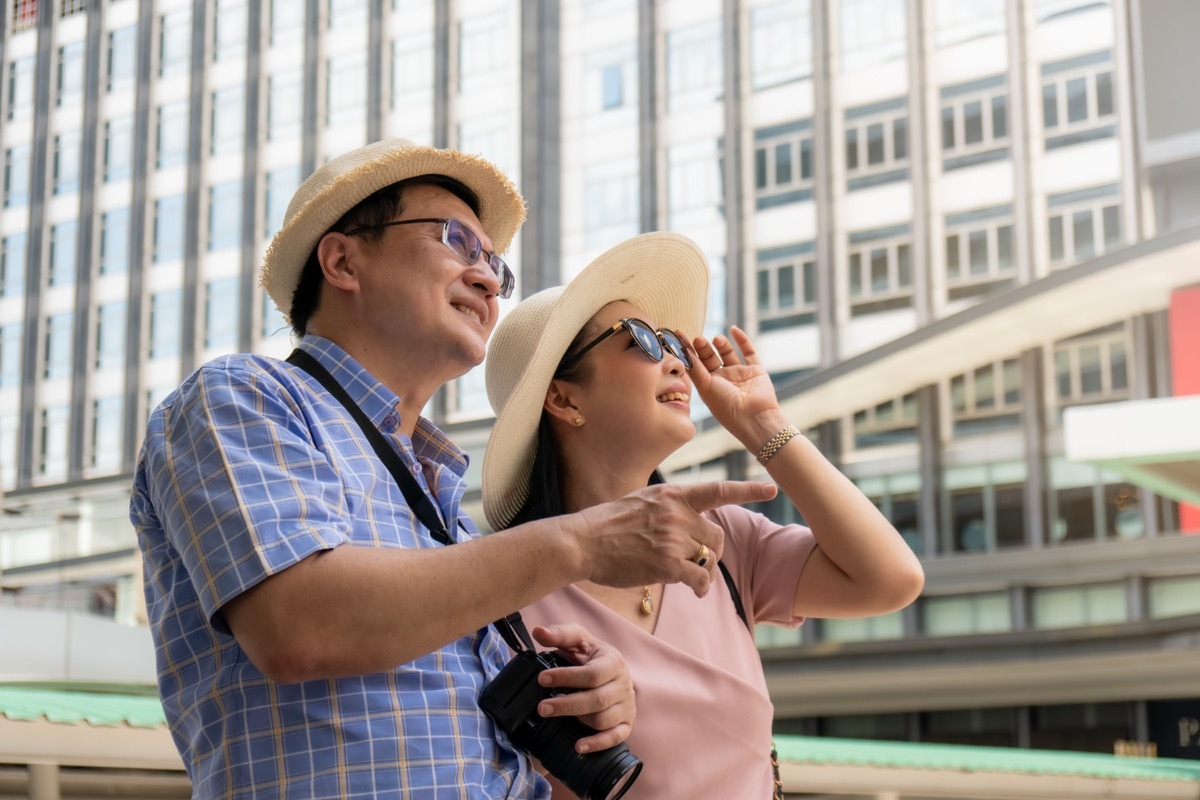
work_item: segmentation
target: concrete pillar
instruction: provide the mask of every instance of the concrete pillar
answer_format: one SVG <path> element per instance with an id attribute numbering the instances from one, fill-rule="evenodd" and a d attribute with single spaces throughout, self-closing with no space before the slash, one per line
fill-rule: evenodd
<path id="1" fill-rule="evenodd" d="M 61 790 L 59 780 L 59 766 L 53 763 L 47 764 L 29 764 L 29 800 L 61 800 Z"/>

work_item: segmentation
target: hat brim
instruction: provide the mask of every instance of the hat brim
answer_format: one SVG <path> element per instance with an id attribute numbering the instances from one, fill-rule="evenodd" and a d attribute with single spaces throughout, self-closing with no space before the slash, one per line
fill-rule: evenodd
<path id="1" fill-rule="evenodd" d="M 314 172 L 299 188 L 289 204 L 283 225 L 274 237 L 264 258 L 260 282 L 289 323 L 291 303 L 305 265 L 318 242 L 345 213 L 375 192 L 400 181 L 427 175 L 441 175 L 457 180 L 475 193 L 479 201 L 479 221 L 497 253 L 505 253 L 525 218 L 524 201 L 513 183 L 490 162 L 478 156 L 420 145 L 401 139 L 390 139 L 373 143 L 335 158 Z"/>
<path id="2" fill-rule="evenodd" d="M 527 498 L 538 429 L 546 393 L 558 364 L 578 332 L 603 306 L 615 301 L 626 301 L 640 308 L 656 325 L 682 332 L 689 339 L 703 331 L 709 280 L 708 262 L 699 247 L 687 237 L 667 232 L 643 234 L 619 244 L 599 256 L 566 286 L 544 290 L 510 311 L 492 337 L 486 361 L 488 395 L 497 416 L 484 457 L 482 474 L 485 517 L 495 531 L 507 527 Z"/>

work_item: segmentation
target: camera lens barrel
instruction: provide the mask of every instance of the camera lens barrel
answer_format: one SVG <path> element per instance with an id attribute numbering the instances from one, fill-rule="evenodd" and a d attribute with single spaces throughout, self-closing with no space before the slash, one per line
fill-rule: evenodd
<path id="1" fill-rule="evenodd" d="M 596 732 L 577 719 L 566 717 L 541 718 L 536 711 L 540 701 L 559 693 L 538 684 L 537 675 L 546 669 L 571 664 L 556 653 L 535 653 L 529 650 L 518 653 L 483 690 L 478 704 L 509 736 L 513 742 L 540 760 L 543 766 L 583 800 L 619 800 L 631 786 L 643 767 L 641 761 L 623 744 L 594 753 L 580 754 L 575 751 L 575 742 Z"/>

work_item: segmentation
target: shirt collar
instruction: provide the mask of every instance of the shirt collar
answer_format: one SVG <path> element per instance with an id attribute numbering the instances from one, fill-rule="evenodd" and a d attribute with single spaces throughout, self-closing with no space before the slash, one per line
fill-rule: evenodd
<path id="1" fill-rule="evenodd" d="M 400 398 L 334 342 L 314 334 L 305 334 L 297 347 L 315 358 L 324 366 L 380 431 L 386 435 L 396 435 L 400 427 Z M 419 458 L 431 458 L 454 468 L 460 475 L 465 472 L 469 460 L 466 452 L 453 443 L 437 426 L 423 417 L 418 417 L 412 439 L 414 454 Z"/>

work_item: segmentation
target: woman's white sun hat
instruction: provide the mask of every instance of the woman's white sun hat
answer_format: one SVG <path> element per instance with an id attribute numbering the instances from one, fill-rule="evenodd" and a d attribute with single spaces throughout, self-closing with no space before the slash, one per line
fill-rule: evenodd
<path id="1" fill-rule="evenodd" d="M 404 139 L 389 139 L 376 142 L 338 156 L 319 168 L 301 184 L 288 205 L 282 227 L 275 235 L 266 254 L 259 281 L 284 316 L 288 318 L 293 297 L 305 265 L 320 239 L 349 210 L 375 192 L 400 181 L 426 175 L 441 175 L 457 180 L 475 193 L 479 201 L 479 220 L 496 253 L 505 252 L 526 217 L 524 200 L 512 182 L 495 166 L 479 156 L 416 144 Z"/>
<path id="2" fill-rule="evenodd" d="M 506 529 L 526 499 L 544 400 L 552 377 L 571 342 L 594 314 L 610 302 L 624 300 L 640 308 L 655 325 L 682 332 L 687 341 L 702 332 L 706 310 L 709 276 L 707 260 L 698 245 L 681 235 L 662 231 L 640 235 L 614 246 L 594 260 L 566 286 L 546 289 L 522 301 L 502 319 L 489 344 L 486 361 L 486 389 L 496 416 L 483 462 L 483 496 L 485 516 L 494 530 Z"/>

